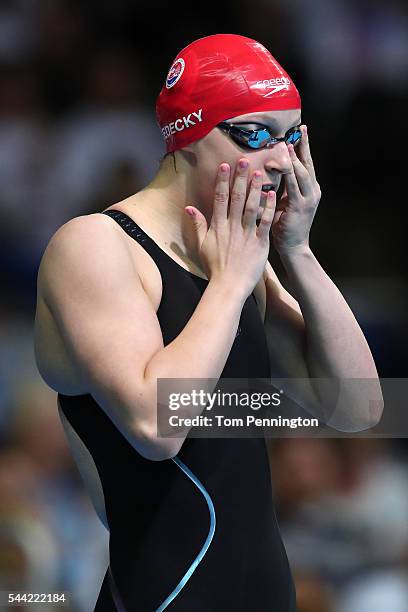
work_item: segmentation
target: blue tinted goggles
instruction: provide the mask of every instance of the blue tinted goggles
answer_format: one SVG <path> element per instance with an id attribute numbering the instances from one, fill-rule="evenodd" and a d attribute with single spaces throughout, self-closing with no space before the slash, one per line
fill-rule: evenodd
<path id="1" fill-rule="evenodd" d="M 294 146 L 298 145 L 302 137 L 302 133 L 300 129 L 300 124 L 292 128 L 281 138 L 273 136 L 266 125 L 251 122 L 250 125 L 259 126 L 259 129 L 249 130 L 238 127 L 240 125 L 249 125 L 248 121 L 240 124 L 223 121 L 216 126 L 227 132 L 234 142 L 241 146 L 251 149 L 260 149 L 269 147 L 281 142 L 285 142 Z"/>

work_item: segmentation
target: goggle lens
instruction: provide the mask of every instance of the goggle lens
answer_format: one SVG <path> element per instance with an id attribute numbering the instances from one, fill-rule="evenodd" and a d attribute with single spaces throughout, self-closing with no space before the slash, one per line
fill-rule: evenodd
<path id="1" fill-rule="evenodd" d="M 299 143 L 302 136 L 302 135 L 301 131 L 297 129 L 289 135 L 288 139 L 285 141 L 289 144 L 291 144 L 295 146 Z"/>
<path id="2" fill-rule="evenodd" d="M 272 146 L 284 141 L 288 144 L 292 144 L 294 147 L 298 145 L 302 137 L 302 133 L 299 127 L 293 128 L 284 138 L 276 138 L 271 135 L 268 129 L 260 127 L 259 129 L 249 131 L 239 127 L 239 125 L 229 124 L 227 122 L 223 122 L 217 126 L 227 130 L 231 138 L 239 145 L 253 149 L 261 149 L 268 146 Z"/>
<path id="3" fill-rule="evenodd" d="M 248 146 L 255 149 L 263 148 L 265 146 L 270 142 L 270 135 L 268 131 L 263 129 L 261 129 L 253 132 L 247 142 Z"/>
<path id="4" fill-rule="evenodd" d="M 249 147 L 253 149 L 259 149 L 263 148 L 269 144 L 277 144 L 278 141 L 271 137 L 269 133 L 266 129 L 260 129 L 252 132 L 252 134 L 246 140 L 245 144 Z M 300 141 L 302 136 L 302 132 L 298 129 L 296 129 L 289 134 L 285 140 L 287 144 L 291 144 L 295 147 Z"/>

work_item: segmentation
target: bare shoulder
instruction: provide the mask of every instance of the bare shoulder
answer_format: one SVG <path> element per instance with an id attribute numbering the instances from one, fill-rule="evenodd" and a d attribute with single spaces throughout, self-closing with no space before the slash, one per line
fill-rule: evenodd
<path id="1" fill-rule="evenodd" d="M 137 291 L 139 286 L 137 272 L 127 250 L 126 245 L 110 219 L 101 215 L 90 215 L 73 218 L 59 228 L 51 238 L 45 250 L 39 267 L 37 279 L 37 300 L 34 327 L 34 346 L 37 366 L 43 378 L 50 387 L 57 391 L 71 395 L 86 393 L 78 368 L 68 351 L 66 339 L 63 335 L 61 327 L 62 318 L 70 330 L 79 326 L 83 315 L 87 312 L 86 304 L 93 304 L 93 316 L 87 315 L 90 321 L 95 321 L 97 305 L 113 303 L 112 293 L 118 295 L 121 281 L 124 286 L 131 285 Z"/>
<path id="2" fill-rule="evenodd" d="M 62 389 L 93 391 L 99 396 L 107 370 L 115 377 L 115 385 L 122 394 L 119 378 L 123 375 L 124 360 L 133 368 L 138 359 L 141 364 L 162 346 L 163 341 L 160 327 L 153 304 L 143 285 L 130 247 L 121 228 L 111 219 L 100 214 L 74 218 L 59 228 L 49 241 L 41 262 L 38 277 L 37 305 L 35 331 L 35 348 L 40 371 L 45 381 L 56 390 Z M 121 368 L 120 372 L 116 372 L 119 363 Z M 112 336 L 116 342 L 112 345 Z"/>
<path id="3" fill-rule="evenodd" d="M 62 249 L 67 249 L 73 252 L 78 252 L 78 249 L 86 249 L 92 242 L 92 248 L 102 245 L 106 239 L 119 243 L 117 239 L 120 235 L 120 231 L 115 222 L 108 216 L 98 213 L 79 216 L 71 219 L 57 229 L 49 241 L 43 255 L 41 265 L 49 261 L 52 252 Z"/>
<path id="4" fill-rule="evenodd" d="M 53 283 L 63 280 L 61 275 L 69 275 L 74 272 L 77 276 L 82 268 L 87 274 L 91 273 L 102 277 L 106 264 L 116 268 L 118 261 L 125 261 L 131 266 L 134 262 L 127 244 L 123 239 L 122 231 L 112 219 L 102 214 L 91 214 L 73 218 L 58 228 L 49 241 L 43 254 L 38 271 L 38 281 L 37 285 L 39 296 L 47 302 L 50 297 L 49 290 Z"/>

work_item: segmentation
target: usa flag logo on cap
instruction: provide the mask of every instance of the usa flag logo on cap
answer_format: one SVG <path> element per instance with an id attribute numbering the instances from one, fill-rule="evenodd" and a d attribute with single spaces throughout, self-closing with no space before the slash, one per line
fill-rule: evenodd
<path id="1" fill-rule="evenodd" d="M 170 69 L 166 79 L 166 88 L 170 89 L 172 87 L 176 84 L 181 77 L 183 73 L 185 66 L 185 62 L 182 58 L 178 58 L 173 64 Z"/>

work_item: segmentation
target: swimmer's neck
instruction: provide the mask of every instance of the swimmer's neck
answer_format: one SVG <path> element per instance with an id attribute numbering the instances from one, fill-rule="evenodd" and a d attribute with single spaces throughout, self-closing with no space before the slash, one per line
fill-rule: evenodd
<path id="1" fill-rule="evenodd" d="M 202 264 L 196 254 L 195 243 L 195 231 L 191 220 L 184 210 L 185 206 L 193 205 L 205 214 L 204 207 L 196 200 L 193 180 L 189 171 L 183 168 L 175 170 L 173 157 L 169 155 L 164 159 L 156 175 L 148 185 L 138 192 L 120 202 L 121 207 L 127 209 L 132 217 L 149 233 L 149 231 L 162 243 L 176 250 L 180 250 L 186 258 L 194 262 L 200 268 Z M 207 224 L 211 221 L 207 218 Z"/>

